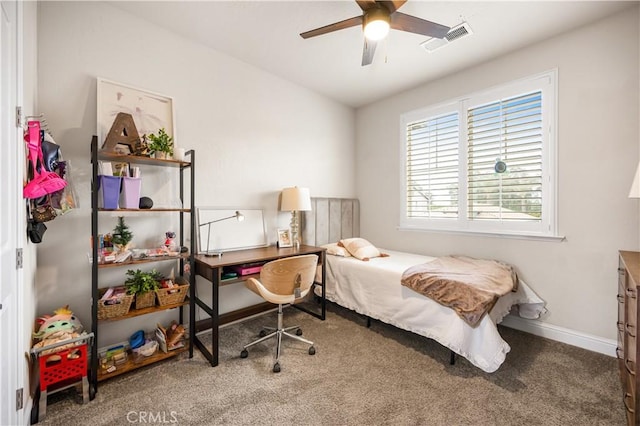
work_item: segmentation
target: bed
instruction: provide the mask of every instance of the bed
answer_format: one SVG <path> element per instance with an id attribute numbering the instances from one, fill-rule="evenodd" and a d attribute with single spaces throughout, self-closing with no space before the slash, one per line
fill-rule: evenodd
<path id="1" fill-rule="evenodd" d="M 524 318 L 532 319 L 537 318 L 545 311 L 544 303 L 527 284 L 520 279 L 516 290 L 499 298 L 488 313 L 473 328 L 453 310 L 400 284 L 403 272 L 413 266 L 433 261 L 434 257 L 381 249 L 389 257 L 377 257 L 364 261 L 351 257 L 327 255 L 326 270 L 326 299 L 363 315 L 434 340 L 466 359 L 481 370 L 491 373 L 497 370 L 504 361 L 511 347 L 503 340 L 498 331 L 497 324 L 512 310 Z M 357 237 L 359 233 L 359 202 L 353 199 L 313 198 L 311 212 L 305 212 L 302 223 L 303 241 L 307 244 L 325 246 L 346 238 Z"/>

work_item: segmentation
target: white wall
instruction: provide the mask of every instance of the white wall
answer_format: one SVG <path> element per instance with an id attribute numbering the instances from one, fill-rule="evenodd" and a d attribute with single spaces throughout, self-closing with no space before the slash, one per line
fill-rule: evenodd
<path id="1" fill-rule="evenodd" d="M 639 14 L 636 6 L 596 23 L 523 49 L 357 110 L 356 177 L 357 193 L 361 203 L 361 234 L 377 245 L 388 248 L 434 255 L 459 254 L 500 259 L 515 264 L 521 276 L 548 304 L 549 313 L 543 318 L 545 324 L 607 340 L 616 338 L 617 250 L 636 250 L 640 248 L 639 201 L 626 198 L 639 157 Z M 421 232 L 399 231 L 399 115 L 403 113 L 553 68 L 558 68 L 559 145 L 559 233 L 567 237 L 565 242 L 548 242 Z"/>
<path id="2" fill-rule="evenodd" d="M 355 160 L 355 114 L 353 110 L 305 89 L 222 54 L 182 38 L 101 2 L 39 2 L 39 93 L 39 110 L 46 114 L 50 127 L 66 158 L 71 160 L 81 208 L 51 222 L 44 241 L 38 249 L 38 313 L 44 313 L 68 303 L 86 326 L 90 326 L 90 266 L 87 260 L 90 244 L 90 140 L 96 129 L 96 76 L 175 97 L 177 144 L 196 151 L 196 205 L 264 208 L 270 240 L 275 241 L 276 229 L 289 224 L 289 215 L 277 212 L 277 196 L 282 187 L 298 185 L 309 187 L 313 196 L 355 196 L 355 175 L 352 171 Z M 139 326 L 153 328 L 155 319 L 143 319 L 147 324 L 128 321 L 104 328 L 111 336 L 102 333 L 99 346 L 127 336 Z M 221 312 L 242 305 L 248 292 L 241 286 L 221 291 Z M 155 229 L 157 239 L 166 229 L 133 217 L 130 224 L 135 236 Z M 115 224 L 115 218 L 101 215 L 101 223 L 112 221 L 112 225 L 100 229 L 107 233 Z M 203 295 L 207 293 L 207 283 L 199 281 L 198 291 Z"/>

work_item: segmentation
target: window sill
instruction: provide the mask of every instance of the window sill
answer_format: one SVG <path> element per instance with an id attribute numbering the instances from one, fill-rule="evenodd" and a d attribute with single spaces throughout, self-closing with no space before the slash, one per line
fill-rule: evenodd
<path id="1" fill-rule="evenodd" d="M 506 233 L 459 230 L 428 229 L 404 226 L 399 226 L 396 230 L 403 231 L 424 232 L 446 234 L 453 234 L 465 236 L 487 237 L 515 239 L 539 241 L 561 242 L 565 240 L 566 236 L 559 236 L 545 235 Z"/>

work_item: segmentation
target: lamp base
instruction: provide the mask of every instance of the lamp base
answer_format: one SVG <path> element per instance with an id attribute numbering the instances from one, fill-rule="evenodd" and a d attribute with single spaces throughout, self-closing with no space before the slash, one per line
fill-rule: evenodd
<path id="1" fill-rule="evenodd" d="M 221 257 L 223 254 L 223 252 L 205 252 L 205 257 Z"/>
<path id="2" fill-rule="evenodd" d="M 298 250 L 300 248 L 300 244 L 299 223 L 298 212 L 296 211 L 292 211 L 292 216 L 290 224 L 291 230 L 291 235 L 294 249 Z"/>

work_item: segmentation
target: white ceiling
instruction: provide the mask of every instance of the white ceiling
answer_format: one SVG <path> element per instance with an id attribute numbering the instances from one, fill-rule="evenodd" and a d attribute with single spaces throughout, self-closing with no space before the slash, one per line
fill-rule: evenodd
<path id="1" fill-rule="evenodd" d="M 455 26 L 466 20 L 474 33 L 431 53 L 419 45 L 428 38 L 419 35 L 392 30 L 386 40 L 379 43 L 373 63 L 365 67 L 361 66 L 363 35 L 359 26 L 304 40 L 299 33 L 362 14 L 355 1 L 321 1 L 313 0 L 291 1 L 117 1 L 110 4 L 174 32 L 264 70 L 320 93 L 349 106 L 358 107 L 468 67 L 613 14 L 638 2 L 634 1 L 426 1 L 410 0 L 400 8 L 401 12 L 449 26 Z"/>

